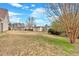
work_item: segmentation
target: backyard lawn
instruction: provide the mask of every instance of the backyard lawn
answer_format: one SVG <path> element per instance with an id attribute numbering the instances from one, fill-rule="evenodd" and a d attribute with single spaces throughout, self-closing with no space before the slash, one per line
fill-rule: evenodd
<path id="1" fill-rule="evenodd" d="M 8 32 L 0 33 L 0 55 L 5 55 L 3 56 L 7 55 L 20 56 L 20 55 L 25 56 L 30 56 L 28 55 L 33 56 L 44 56 L 51 55 L 49 56 L 56 55 L 58 56 L 63 55 L 61 56 L 66 55 L 79 55 L 79 40 L 76 40 L 78 41 L 74 44 L 70 44 L 67 39 L 67 38 L 57 36 L 48 34 L 48 33 L 37 32 L 33 32 L 21 31 L 6 31 Z"/>

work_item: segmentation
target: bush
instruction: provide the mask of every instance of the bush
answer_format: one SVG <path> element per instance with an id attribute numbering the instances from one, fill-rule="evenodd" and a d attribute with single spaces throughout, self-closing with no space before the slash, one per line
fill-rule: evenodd
<path id="1" fill-rule="evenodd" d="M 59 32 L 52 29 L 50 29 L 49 28 L 48 33 L 56 35 L 59 35 L 63 32 Z"/>
<path id="2" fill-rule="evenodd" d="M 26 31 L 33 31 L 33 29 L 23 29 Z"/>
<path id="3" fill-rule="evenodd" d="M 8 26 L 8 30 L 11 30 L 10 26 L 9 28 Z"/>

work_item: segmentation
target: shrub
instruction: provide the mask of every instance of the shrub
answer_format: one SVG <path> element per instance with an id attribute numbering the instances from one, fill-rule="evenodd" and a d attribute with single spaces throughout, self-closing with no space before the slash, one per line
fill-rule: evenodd
<path id="1" fill-rule="evenodd" d="M 56 35 L 59 35 L 63 32 L 56 31 L 50 28 L 48 31 L 48 33 Z"/>

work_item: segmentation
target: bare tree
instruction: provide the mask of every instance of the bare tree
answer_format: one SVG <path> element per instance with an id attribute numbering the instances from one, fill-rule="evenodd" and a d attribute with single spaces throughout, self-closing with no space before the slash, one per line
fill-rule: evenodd
<path id="1" fill-rule="evenodd" d="M 28 29 L 30 30 L 33 29 L 34 23 L 35 25 L 34 21 L 34 17 L 29 17 L 27 21 L 26 21 Z"/>
<path id="2" fill-rule="evenodd" d="M 67 36 L 69 37 L 70 43 L 75 43 L 76 40 L 79 34 L 79 4 L 77 3 L 65 3 L 59 4 L 55 3 L 53 4 L 47 4 L 47 12 L 49 17 L 53 16 L 57 22 L 58 21 L 62 26 L 60 27 L 63 27 L 65 31 Z M 58 16 L 58 18 L 55 17 Z"/>

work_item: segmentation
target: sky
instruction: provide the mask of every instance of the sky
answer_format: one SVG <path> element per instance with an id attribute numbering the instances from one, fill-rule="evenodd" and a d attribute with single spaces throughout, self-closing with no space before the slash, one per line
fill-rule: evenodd
<path id="1" fill-rule="evenodd" d="M 47 24 L 48 25 L 50 25 L 50 22 L 46 14 L 44 13 L 46 12 L 44 6 L 45 8 L 46 3 L 0 3 L 0 8 L 3 8 L 8 10 L 9 16 L 9 21 L 12 23 L 17 23 L 15 22 L 19 23 L 18 22 L 26 24 L 26 20 L 27 21 L 29 17 L 34 17 L 35 21 L 34 21 L 37 26 L 43 26 Z"/>

